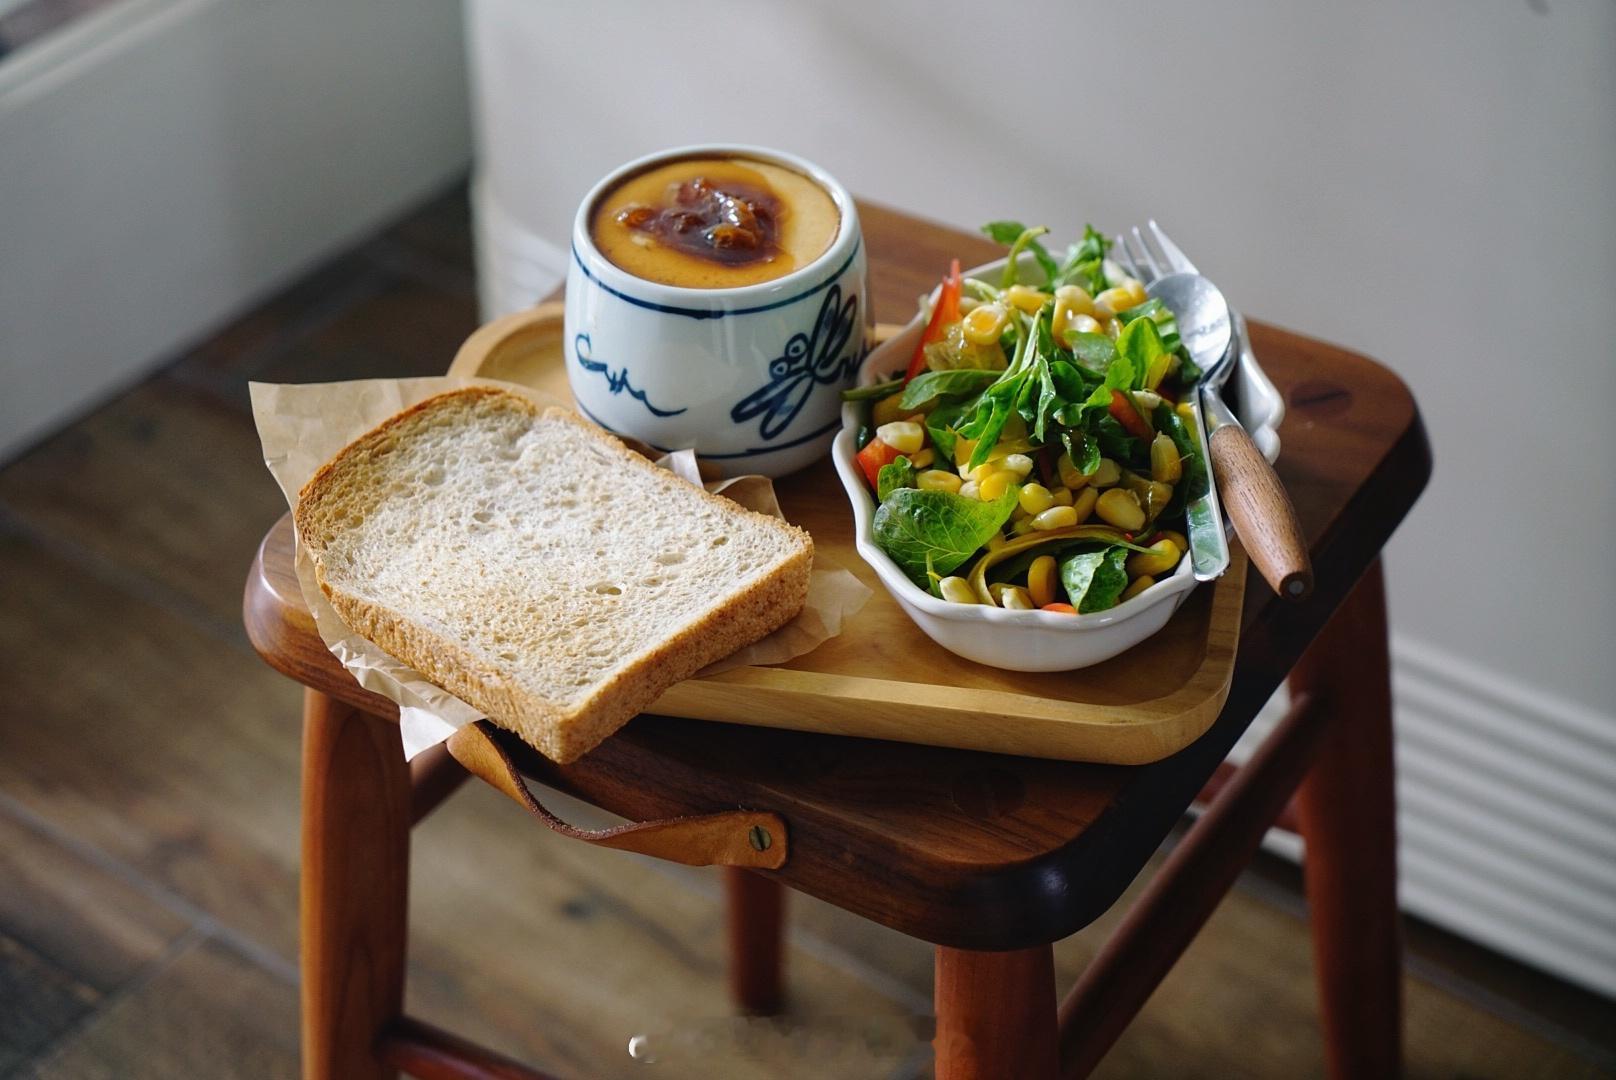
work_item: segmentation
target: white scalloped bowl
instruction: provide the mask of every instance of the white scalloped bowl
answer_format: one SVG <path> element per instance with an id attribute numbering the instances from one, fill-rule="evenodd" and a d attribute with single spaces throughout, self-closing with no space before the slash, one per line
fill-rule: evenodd
<path id="1" fill-rule="evenodd" d="M 873 539 L 872 526 L 876 503 L 856 459 L 859 404 L 843 404 L 843 425 L 832 446 L 832 458 L 854 513 L 856 548 L 897 602 L 929 637 L 955 654 L 983 664 L 1017 671 L 1058 671 L 1087 667 L 1115 656 L 1159 631 L 1197 584 L 1188 558 L 1183 559 L 1174 573 L 1124 603 L 1103 612 L 1080 615 L 1041 611 L 1015 611 L 983 605 L 948 603 L 917 587 Z M 1281 395 L 1256 362 L 1244 333 L 1244 320 L 1234 315 L 1246 347 L 1230 380 L 1241 405 L 1237 413 L 1261 451 L 1272 462 L 1280 452 L 1277 428 L 1285 413 Z M 867 385 L 904 368 L 924 327 L 919 314 L 899 333 L 870 352 L 859 370 L 858 385 Z M 1004 258 L 967 271 L 965 276 L 994 281 L 1006 263 Z M 1039 271 L 1029 255 L 1022 258 L 1022 269 L 1030 277 Z"/>

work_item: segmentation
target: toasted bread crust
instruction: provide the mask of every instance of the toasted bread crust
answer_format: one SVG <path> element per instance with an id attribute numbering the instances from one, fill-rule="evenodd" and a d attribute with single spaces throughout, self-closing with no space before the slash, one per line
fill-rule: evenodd
<path id="1" fill-rule="evenodd" d="M 813 556 L 813 542 L 804 530 L 707 492 L 654 465 L 605 432 L 559 407 L 541 408 L 523 397 L 494 387 L 469 387 L 437 395 L 397 414 L 350 444 L 317 471 L 300 493 L 294 517 L 299 538 L 313 559 L 317 581 L 339 615 L 351 629 L 521 736 L 548 757 L 562 763 L 575 760 L 652 703 L 670 686 L 791 621 L 804 605 Z M 525 689 L 509 667 L 486 660 L 427 625 L 376 600 L 359 595 L 328 575 L 323 557 L 334 536 L 362 524 L 367 512 L 388 496 L 380 482 L 389 452 L 418 424 L 447 410 L 471 414 L 483 407 L 521 409 L 534 423 L 561 422 L 573 427 L 576 437 L 593 440 L 624 469 L 633 469 L 680 497 L 708 500 L 728 516 L 777 532 L 789 542 L 790 552 L 722 604 L 692 619 L 654 646 L 635 655 L 576 702 L 563 706 Z"/>

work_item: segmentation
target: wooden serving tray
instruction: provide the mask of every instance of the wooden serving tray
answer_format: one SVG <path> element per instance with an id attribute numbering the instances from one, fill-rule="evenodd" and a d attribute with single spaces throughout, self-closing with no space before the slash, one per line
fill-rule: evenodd
<path id="1" fill-rule="evenodd" d="M 838 636 L 784 665 L 742 668 L 689 680 L 669 689 L 648 712 L 665 715 L 1078 761 L 1141 764 L 1165 758 L 1200 736 L 1216 718 L 1229 690 L 1243 602 L 1246 561 L 1236 544 L 1230 568 L 1212 587 L 1195 589 L 1160 632 L 1109 662 L 1072 672 L 1026 673 L 1004 671 L 961 659 L 930 640 L 898 607 L 854 548 L 852 516 L 842 487 L 828 459 L 776 482 L 777 495 L 787 518 L 812 533 L 817 558 L 846 567 L 874 593 Z M 518 383 L 563 403 L 571 400 L 564 361 L 562 304 L 551 303 L 489 323 L 469 337 L 448 372 Z"/>

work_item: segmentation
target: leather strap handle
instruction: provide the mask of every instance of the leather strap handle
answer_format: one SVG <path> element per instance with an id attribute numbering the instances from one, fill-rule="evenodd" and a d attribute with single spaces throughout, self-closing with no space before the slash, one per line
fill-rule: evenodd
<path id="1" fill-rule="evenodd" d="M 496 728 L 485 719 L 460 728 L 446 743 L 449 754 L 465 768 L 524 807 L 551 831 L 589 844 L 644 854 L 688 865 L 718 865 L 771 869 L 781 868 L 788 858 L 788 836 L 784 819 L 774 812 L 737 810 L 705 815 L 644 821 L 598 830 L 583 830 L 562 821 L 536 800 L 517 768 L 495 736 Z"/>

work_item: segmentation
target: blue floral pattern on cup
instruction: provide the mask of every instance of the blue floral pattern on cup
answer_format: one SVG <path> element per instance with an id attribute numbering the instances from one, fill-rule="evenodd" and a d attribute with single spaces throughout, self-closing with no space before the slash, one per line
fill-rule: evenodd
<path id="1" fill-rule="evenodd" d="M 770 382 L 745 397 L 731 409 L 731 418 L 740 424 L 761 416 L 758 432 L 765 441 L 775 439 L 791 425 L 808 400 L 816 384 L 841 386 L 857 368 L 863 356 L 862 340 L 853 340 L 858 323 L 858 294 L 850 294 L 844 301 L 840 287 L 833 284 L 827 291 L 811 331 L 794 333 L 778 356 L 768 364 Z M 854 347 L 843 353 L 851 340 Z"/>
<path id="2" fill-rule="evenodd" d="M 652 404 L 645 391 L 631 386 L 627 366 L 616 372 L 612 371 L 606 363 L 593 359 L 590 334 L 578 333 L 574 340 L 574 351 L 577 362 L 583 370 L 604 376 L 611 394 L 616 395 L 626 391 L 630 397 L 636 399 L 656 417 L 672 417 L 684 413 L 687 408 L 664 409 Z"/>

